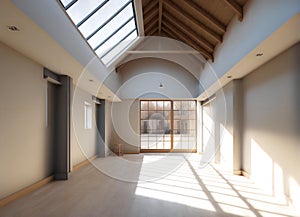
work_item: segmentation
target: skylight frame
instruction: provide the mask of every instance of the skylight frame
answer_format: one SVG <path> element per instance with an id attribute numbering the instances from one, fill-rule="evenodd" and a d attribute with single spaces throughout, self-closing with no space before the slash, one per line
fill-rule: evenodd
<path id="1" fill-rule="evenodd" d="M 104 7 L 108 2 L 116 0 L 105 0 L 100 3 L 96 8 L 91 8 L 92 10 L 83 18 L 77 23 L 76 23 L 67 10 L 81 0 L 73 0 L 69 1 L 66 5 L 63 4 L 63 0 L 57 0 L 61 5 L 67 15 L 79 32 L 85 40 L 88 45 L 93 51 L 96 56 L 106 65 L 108 66 L 119 56 L 124 53 L 126 49 L 130 46 L 138 39 L 139 35 L 139 31 L 137 23 L 137 18 L 135 9 L 134 0 L 130 0 L 122 2 L 122 7 L 115 7 L 116 11 L 112 14 L 106 15 L 110 18 L 102 21 L 104 21 L 100 26 L 95 29 L 89 34 L 81 32 L 84 31 L 78 27 L 82 26 L 86 22 Z M 125 15 L 126 14 L 125 10 L 130 11 L 130 15 L 123 23 L 123 19 L 120 26 L 114 25 L 118 28 L 109 34 L 97 45 L 92 45 L 89 41 L 94 36 L 113 20 L 121 13 L 124 11 Z M 119 32 L 120 35 L 123 36 L 121 31 L 125 32 L 124 33 L 124 37 L 117 41 L 112 40 L 111 46 L 107 50 L 103 49 L 103 53 L 95 52 L 100 48 L 116 34 Z M 131 23 L 132 27 L 134 22 L 134 28 L 130 31 L 123 29 L 127 24 Z M 122 44 L 128 38 L 130 39 L 127 45 L 122 48 Z M 112 50 L 116 49 L 121 48 L 118 53 L 114 54 Z M 109 60 L 104 62 L 104 57 Z M 131 5 L 131 7 L 128 6 Z"/>

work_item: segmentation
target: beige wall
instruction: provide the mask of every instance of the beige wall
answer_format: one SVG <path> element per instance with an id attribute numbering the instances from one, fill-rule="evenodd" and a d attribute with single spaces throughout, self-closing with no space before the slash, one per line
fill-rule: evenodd
<path id="1" fill-rule="evenodd" d="M 123 145 L 123 149 L 124 153 L 139 153 L 140 142 L 139 127 L 139 100 L 134 100 L 128 99 L 118 103 L 112 103 L 109 111 L 107 108 L 107 119 L 111 119 L 110 125 L 112 130 L 111 132 L 107 131 L 107 136 L 111 137 L 109 141 L 107 138 L 107 145 L 109 145 L 112 151 L 115 144 L 122 143 Z"/>
<path id="2" fill-rule="evenodd" d="M 0 64 L 1 68 L 0 91 L 0 99 L 1 101 L 0 108 L 0 172 L 1 176 L 0 181 L 0 199 L 38 181 L 52 174 L 52 153 L 50 145 L 48 144 L 46 122 L 46 81 L 42 78 L 43 67 L 1 43 L 0 44 Z"/>
<path id="3" fill-rule="evenodd" d="M 300 91 L 300 63 L 299 59 L 300 55 L 300 44 L 298 44 L 272 60 L 253 72 L 244 79 L 244 95 L 243 93 L 244 104 L 243 165 L 244 170 L 251 175 L 252 179 L 270 191 L 271 193 L 280 194 L 284 193 L 290 197 L 300 206 L 300 171 L 299 167 L 300 147 L 300 99 L 299 95 Z"/>
<path id="4" fill-rule="evenodd" d="M 48 137 L 51 133 L 49 128 L 46 127 L 46 93 L 47 81 L 43 79 L 43 67 L 0 42 L 0 62 L 1 68 L 0 91 L 0 162 L 0 171 L 1 175 L 0 184 L 0 199 L 9 195 L 49 176 L 53 174 L 53 159 L 52 148 Z M 93 120 L 93 128 L 88 130 L 84 128 L 84 101 L 89 102 L 93 107 L 93 115 L 95 115 L 95 105 L 92 101 L 92 95 L 77 87 L 73 92 L 74 94 L 72 109 L 71 136 L 71 165 L 74 166 L 90 157 L 95 156 L 97 151 L 96 124 L 95 118 Z M 107 133 L 111 132 L 108 128 Z"/>

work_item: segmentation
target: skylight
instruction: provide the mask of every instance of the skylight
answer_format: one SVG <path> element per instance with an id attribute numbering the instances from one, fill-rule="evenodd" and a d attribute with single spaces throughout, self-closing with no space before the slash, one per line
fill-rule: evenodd
<path id="1" fill-rule="evenodd" d="M 107 64 L 128 46 L 133 40 L 137 38 L 138 34 L 134 11 L 133 0 L 60 0 L 67 13 L 73 22 L 84 37 L 90 46 L 101 59 L 105 65 Z"/>

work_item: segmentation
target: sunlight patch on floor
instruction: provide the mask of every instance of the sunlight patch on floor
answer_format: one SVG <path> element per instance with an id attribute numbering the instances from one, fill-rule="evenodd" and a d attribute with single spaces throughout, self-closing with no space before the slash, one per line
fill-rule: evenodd
<path id="1" fill-rule="evenodd" d="M 210 164 L 203 168 L 201 164 L 201 157 L 197 154 L 189 154 L 191 155 L 174 156 L 174 158 L 184 160 L 177 168 L 159 179 L 147 182 L 138 182 L 135 194 L 141 196 L 151 199 L 166 201 L 204 210 L 212 211 L 216 213 L 220 213 L 238 216 L 270 216 L 278 217 L 297 216 L 296 211 L 289 206 L 283 198 L 276 198 L 259 188 L 247 178 L 240 176 L 235 176 L 229 171 L 217 165 Z M 147 172 L 151 171 L 159 173 L 164 173 L 164 165 L 155 168 L 147 167 Z M 154 157 L 148 158 L 146 154 L 144 157 L 145 162 L 149 162 Z M 141 173 L 145 172 L 142 165 Z M 173 158 L 169 156 L 170 160 Z"/>

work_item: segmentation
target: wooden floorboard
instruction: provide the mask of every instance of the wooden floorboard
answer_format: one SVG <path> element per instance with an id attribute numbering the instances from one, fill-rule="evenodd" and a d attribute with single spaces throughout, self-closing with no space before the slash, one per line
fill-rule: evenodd
<path id="1" fill-rule="evenodd" d="M 216 165 L 206 164 L 200 161 L 200 156 L 196 154 L 183 155 L 175 154 L 169 157 L 170 166 L 175 162 L 179 162 L 178 167 L 168 170 L 165 159 L 167 154 L 140 154 L 138 155 L 125 155 L 121 157 L 108 157 L 104 159 L 94 159 L 94 166 L 89 164 L 72 173 L 68 181 L 54 181 L 27 195 L 5 206 L 0 209 L 0 216 L 11 217 L 16 216 L 29 217 L 66 216 L 79 217 L 83 216 L 116 217 L 164 216 L 168 217 L 185 216 L 274 216 L 298 216 L 296 212 L 283 201 L 273 197 L 260 189 L 243 176 L 234 176 L 228 171 Z M 133 182 L 140 179 L 149 177 L 148 182 Z M 155 178 L 150 182 L 151 177 Z"/>

